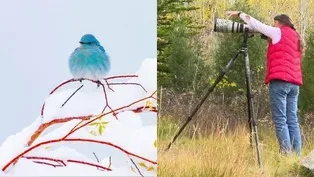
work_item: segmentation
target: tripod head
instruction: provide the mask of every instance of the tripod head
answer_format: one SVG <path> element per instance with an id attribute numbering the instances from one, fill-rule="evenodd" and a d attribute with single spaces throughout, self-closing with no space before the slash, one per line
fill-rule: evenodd
<path id="1" fill-rule="evenodd" d="M 254 34 L 249 33 L 249 28 L 245 27 L 244 29 L 243 36 L 242 48 L 247 48 L 247 42 L 248 38 L 250 38 L 254 37 Z"/>

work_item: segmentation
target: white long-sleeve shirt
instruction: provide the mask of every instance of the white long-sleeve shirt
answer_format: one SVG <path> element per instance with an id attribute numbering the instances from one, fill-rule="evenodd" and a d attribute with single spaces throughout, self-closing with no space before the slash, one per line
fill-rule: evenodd
<path id="1" fill-rule="evenodd" d="M 280 41 L 281 37 L 281 32 L 280 28 L 271 26 L 264 24 L 252 17 L 242 12 L 241 11 L 240 17 L 243 21 L 253 29 L 265 35 L 271 39 L 272 39 L 272 44 L 275 44 Z"/>

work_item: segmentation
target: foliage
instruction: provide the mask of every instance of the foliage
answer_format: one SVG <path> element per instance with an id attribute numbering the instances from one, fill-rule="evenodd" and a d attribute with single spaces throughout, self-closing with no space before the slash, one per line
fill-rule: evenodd
<path id="1" fill-rule="evenodd" d="M 158 65 L 158 85 L 169 88 L 173 88 L 177 91 L 188 91 L 192 85 L 192 82 L 199 78 L 200 68 L 204 65 L 202 59 L 202 51 L 198 48 L 197 43 L 193 42 L 193 38 L 199 31 L 203 27 L 194 22 L 194 20 L 186 13 L 189 11 L 195 11 L 197 8 L 189 4 L 190 0 L 160 0 L 158 3 Z"/>
<path id="2" fill-rule="evenodd" d="M 313 79 L 314 73 L 314 33 L 312 32 L 305 42 L 307 42 L 307 46 L 304 57 L 303 56 L 302 63 L 303 81 L 304 85 L 300 88 L 300 107 L 303 112 L 310 111 L 314 112 L 314 77 Z"/>
<path id="3" fill-rule="evenodd" d="M 190 43 L 188 38 L 186 38 L 179 34 L 184 34 L 184 27 L 178 24 L 178 27 L 169 38 L 173 41 L 172 46 L 172 50 L 167 58 L 167 62 L 168 66 L 171 71 L 169 74 L 170 78 L 170 82 L 168 85 L 176 91 L 181 92 L 185 92 L 198 90 L 205 83 L 206 75 L 206 66 L 204 66 L 204 61 L 202 57 L 202 52 L 195 47 Z"/>
<path id="4" fill-rule="evenodd" d="M 248 53 L 250 61 L 251 75 L 253 88 L 260 87 L 264 85 L 263 81 L 265 72 L 264 67 L 266 58 L 266 52 L 267 42 L 259 37 L 259 35 L 255 35 L 254 37 L 248 39 Z M 217 46 L 214 50 L 214 59 L 216 67 L 217 72 L 221 70 L 229 61 L 241 47 L 243 39 L 243 35 L 236 33 L 227 33 L 223 34 L 216 34 L 218 41 Z M 245 61 L 243 55 L 239 55 L 235 62 L 226 75 L 226 80 L 230 83 L 234 83 L 231 85 L 226 85 L 225 89 L 231 94 L 235 91 L 241 91 L 246 89 L 245 78 Z M 263 21 L 258 15 L 250 5 L 240 3 L 236 3 L 233 9 L 238 9 L 246 13 L 259 20 Z M 231 19 L 238 22 L 243 23 L 243 21 L 236 19 Z"/>

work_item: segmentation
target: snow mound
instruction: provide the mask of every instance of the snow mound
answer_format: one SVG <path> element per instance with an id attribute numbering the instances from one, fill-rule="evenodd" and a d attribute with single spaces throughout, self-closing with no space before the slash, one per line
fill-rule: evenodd
<path id="1" fill-rule="evenodd" d="M 156 92 L 157 86 L 157 59 L 145 59 L 136 73 L 137 77 L 129 77 L 109 79 L 103 82 L 105 90 L 90 81 L 83 81 L 83 87 L 63 106 L 64 102 L 76 89 L 73 85 L 80 86 L 80 83 L 70 83 L 59 89 L 45 100 L 45 106 L 42 113 L 42 117 L 38 117 L 33 123 L 16 134 L 7 138 L 0 148 L 0 176 L 112 176 L 156 176 L 157 172 L 157 150 L 156 146 L 157 134 L 157 96 Z"/>

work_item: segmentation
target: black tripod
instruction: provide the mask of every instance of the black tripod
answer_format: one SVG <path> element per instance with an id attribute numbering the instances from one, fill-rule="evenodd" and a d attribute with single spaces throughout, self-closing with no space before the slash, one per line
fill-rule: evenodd
<path id="1" fill-rule="evenodd" d="M 217 84 L 221 81 L 223 77 L 235 61 L 239 54 L 243 54 L 245 61 L 245 72 L 246 78 L 247 92 L 248 114 L 248 121 L 251 134 L 250 137 L 250 143 L 252 147 L 253 137 L 254 136 L 255 137 L 255 141 L 257 154 L 257 158 L 259 167 L 261 167 L 261 160 L 260 153 L 258 136 L 257 129 L 257 123 L 256 123 L 254 110 L 253 103 L 253 97 L 251 89 L 251 82 L 250 69 L 248 52 L 247 45 L 247 41 L 249 37 L 248 28 L 244 28 L 243 40 L 241 48 L 229 62 L 221 72 L 217 78 L 212 86 L 210 87 L 205 95 L 202 99 L 200 103 L 199 103 L 188 117 L 186 121 L 182 126 L 169 144 L 165 151 L 167 151 L 178 137 L 183 130 L 186 126 L 192 119 L 192 117 L 193 117 L 212 91 L 213 91 Z"/>

